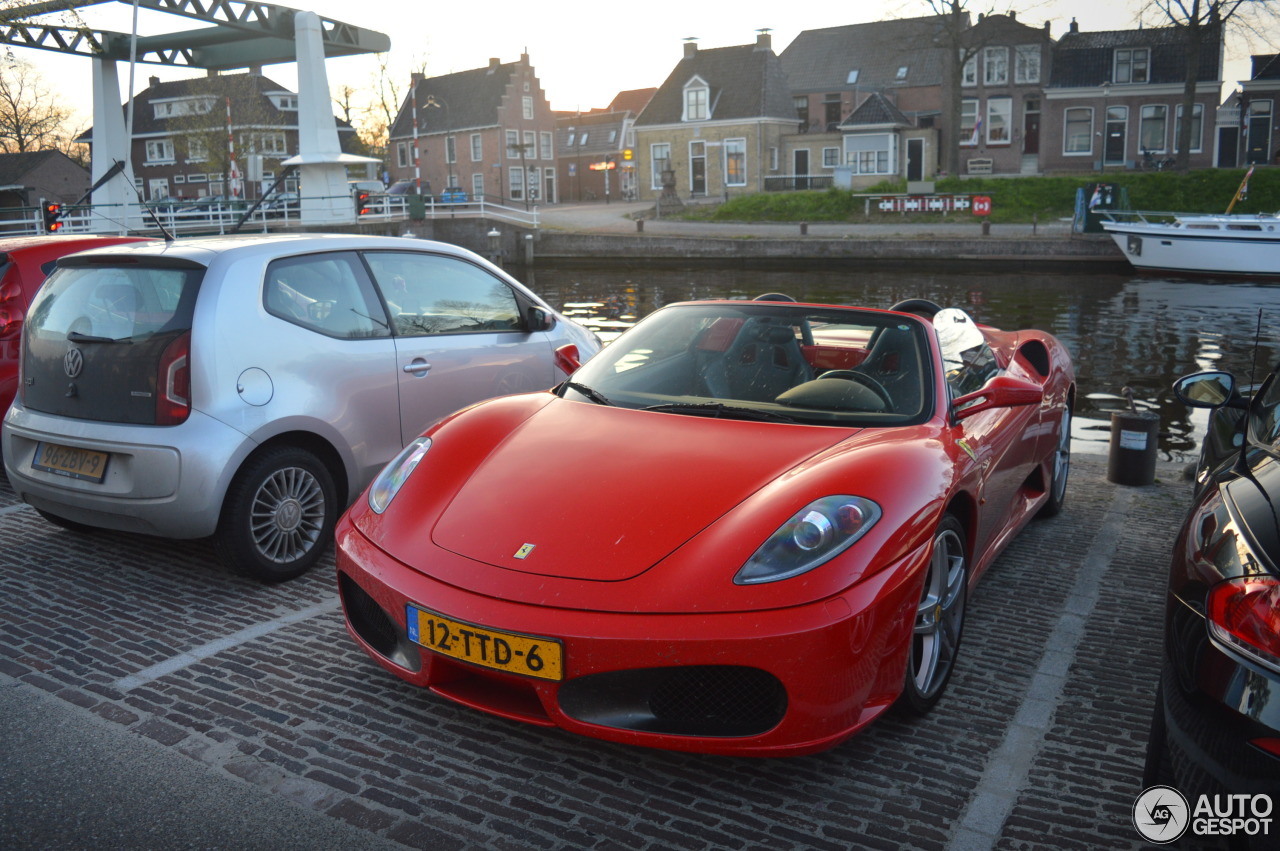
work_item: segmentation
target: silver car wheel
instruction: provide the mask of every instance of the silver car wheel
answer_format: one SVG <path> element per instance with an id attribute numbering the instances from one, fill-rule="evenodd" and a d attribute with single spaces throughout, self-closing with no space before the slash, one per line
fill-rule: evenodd
<path id="1" fill-rule="evenodd" d="M 944 523 L 935 540 L 927 577 L 915 621 L 912 643 L 910 676 L 921 699 L 928 700 L 935 697 L 947 680 L 957 655 L 964 615 L 967 574 L 964 544 L 959 534 Z"/>
<path id="2" fill-rule="evenodd" d="M 296 561 L 317 545 L 325 523 L 325 501 L 324 490 L 314 475 L 300 467 L 287 467 L 276 471 L 263 482 L 254 495 L 250 517 L 251 535 L 256 548 L 263 558 L 278 564 Z"/>
<path id="3" fill-rule="evenodd" d="M 1053 461 L 1054 469 L 1053 473 L 1052 498 L 1055 502 L 1060 503 L 1064 500 L 1070 467 L 1071 413 L 1068 409 L 1063 412 L 1058 444 Z"/>

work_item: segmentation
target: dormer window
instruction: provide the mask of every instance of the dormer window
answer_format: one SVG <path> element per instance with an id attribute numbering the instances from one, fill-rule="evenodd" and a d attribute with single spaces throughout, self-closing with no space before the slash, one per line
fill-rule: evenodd
<path id="1" fill-rule="evenodd" d="M 709 86 L 701 79 L 696 77 L 685 86 L 684 93 L 684 112 L 682 121 L 695 121 L 706 120 L 709 116 Z"/>
<path id="2" fill-rule="evenodd" d="M 901 81 L 905 80 L 907 77 L 909 69 L 909 66 L 902 66 L 898 68 L 896 76 L 896 80 Z"/>
<path id="3" fill-rule="evenodd" d="M 1147 83 L 1149 79 L 1150 52 L 1148 48 L 1127 48 L 1116 50 L 1114 54 L 1114 73 L 1112 78 L 1115 83 Z"/>
<path id="4" fill-rule="evenodd" d="M 274 95 L 270 98 L 277 109 L 283 111 L 298 111 L 298 98 L 294 95 Z"/>
<path id="5" fill-rule="evenodd" d="M 848 72 L 846 83 L 852 85 L 858 83 L 859 73 L 859 69 L 853 69 Z"/>

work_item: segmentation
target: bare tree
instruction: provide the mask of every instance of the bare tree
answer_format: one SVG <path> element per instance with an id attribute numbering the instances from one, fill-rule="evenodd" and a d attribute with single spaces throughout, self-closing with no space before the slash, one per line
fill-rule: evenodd
<path id="1" fill-rule="evenodd" d="M 943 50 L 942 113 L 942 169 L 950 175 L 960 175 L 960 141 L 962 76 L 964 67 L 979 54 L 982 44 L 975 36 L 971 24 L 972 5 L 966 0 L 922 0 L 923 4 L 938 18 L 938 26 L 934 43 Z"/>
<path id="2" fill-rule="evenodd" d="M 7 153 L 26 152 L 58 147 L 58 141 L 66 135 L 66 126 L 72 114 L 47 87 L 38 73 L 30 63 L 11 57 L 0 59 L 0 149 Z"/>
<path id="3" fill-rule="evenodd" d="M 1264 14 L 1275 14 L 1275 3 L 1270 0 L 1148 0 L 1148 5 L 1144 10 L 1148 15 L 1180 30 L 1185 36 L 1186 60 L 1181 112 L 1186 119 L 1177 123 L 1175 168 L 1180 171 L 1188 170 L 1192 142 L 1193 116 L 1202 49 L 1208 41 L 1223 38 L 1228 25 L 1239 24 L 1248 28 L 1253 24 L 1245 19 L 1246 14 L 1255 18 Z M 1205 114 L 1202 121 L 1208 121 L 1212 116 Z"/>

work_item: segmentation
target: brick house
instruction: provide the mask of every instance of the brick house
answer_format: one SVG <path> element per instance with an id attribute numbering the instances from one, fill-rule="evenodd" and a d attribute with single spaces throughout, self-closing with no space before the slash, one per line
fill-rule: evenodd
<path id="1" fill-rule="evenodd" d="M 761 32 L 755 44 L 700 50 L 695 42 L 685 42 L 684 55 L 635 121 L 638 197 L 643 200 L 656 200 L 663 191 L 663 174 L 668 170 L 674 174 L 676 195 L 683 199 L 719 198 L 764 191 L 768 176 L 781 174 L 782 136 L 796 131 L 796 114 L 781 64 L 772 48 L 769 33 Z"/>
<path id="2" fill-rule="evenodd" d="M 906 125 L 932 129 L 942 108 L 942 82 L 945 56 L 937 41 L 944 22 L 940 16 L 927 16 L 802 31 L 780 55 L 798 121 L 799 135 L 785 139 L 785 169 L 792 181 L 778 181 L 773 188 L 809 188 L 829 185 L 837 167 L 852 167 L 856 183 L 871 183 L 899 174 L 898 166 L 905 158 L 898 144 L 898 132 Z M 872 157 L 857 156 L 860 145 L 891 145 Z M 922 174 L 932 175 L 938 158 L 935 149 L 925 156 Z M 887 123 L 891 132 L 874 139 L 865 139 L 874 130 Z M 859 108 L 875 99 L 850 127 L 844 126 Z M 846 141 L 848 130 L 854 130 L 855 139 Z M 892 174 L 881 171 L 892 162 Z"/>
<path id="3" fill-rule="evenodd" d="M 1047 171 L 1091 171 L 1142 168 L 1148 159 L 1162 160 L 1174 155 L 1180 121 L 1187 61 L 1186 35 L 1181 28 L 1171 27 L 1117 31 L 1081 32 L 1075 20 L 1054 47 L 1051 72 L 1045 89 L 1042 116 L 1041 169 Z M 1212 130 L 1221 89 L 1223 41 L 1220 26 L 1206 34 L 1200 53 L 1192 120 L 1191 168 L 1213 167 L 1216 134 Z"/>
<path id="4" fill-rule="evenodd" d="M 229 195 L 237 188 L 239 197 L 257 199 L 280 173 L 280 161 L 298 153 L 297 94 L 257 72 L 200 77 L 166 82 L 151 76 L 148 87 L 136 96 L 133 103 L 132 166 L 139 196 L 147 201 Z M 355 139 L 354 128 L 338 119 L 339 140 L 344 152 L 353 150 Z M 234 187 L 229 179 L 231 141 L 241 185 Z M 92 129 L 79 140 L 91 141 Z"/>
<path id="5" fill-rule="evenodd" d="M 555 140 L 556 120 L 527 54 L 522 54 L 517 62 L 504 63 L 493 57 L 485 67 L 429 78 L 415 73 L 411 88 L 389 132 L 389 170 L 393 180 L 420 180 L 422 193 L 438 192 L 450 185 L 460 187 L 472 197 L 485 197 L 503 202 L 556 202 L 559 194 Z M 416 118 L 417 164 L 414 158 Z"/>
<path id="6" fill-rule="evenodd" d="M 957 144 L 960 148 L 961 174 L 1034 174 L 1040 171 L 1044 86 L 1050 75 L 1053 43 L 1047 21 L 1042 28 L 1025 26 L 1010 12 L 1006 15 L 980 15 L 977 24 L 965 31 L 961 39 L 967 60 L 961 69 L 959 98 L 960 110 Z"/>
<path id="7" fill-rule="evenodd" d="M 1251 56 L 1251 78 L 1241 82 L 1238 103 L 1240 120 L 1238 133 L 1228 134 L 1225 139 L 1220 131 L 1220 144 L 1234 144 L 1232 163 L 1241 162 L 1248 164 L 1280 163 L 1280 139 L 1276 128 L 1277 102 L 1280 98 L 1280 53 Z"/>
<path id="8" fill-rule="evenodd" d="M 636 193 L 636 169 L 634 121 L 647 99 L 635 110 L 619 106 L 619 98 L 609 108 L 585 113 L 566 113 L 557 118 L 556 143 L 558 163 L 564 172 L 561 189 L 561 201 L 605 200 L 634 198 Z"/>
<path id="9" fill-rule="evenodd" d="M 9 209 L 38 206 L 42 200 L 52 203 L 70 204 L 80 199 L 88 190 L 91 182 L 89 170 L 58 150 L 41 151 L 0 154 L 0 209 Z"/>

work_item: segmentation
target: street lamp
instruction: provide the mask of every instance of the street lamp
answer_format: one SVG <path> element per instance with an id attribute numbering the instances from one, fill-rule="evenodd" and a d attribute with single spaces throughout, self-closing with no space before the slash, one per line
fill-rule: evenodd
<path id="1" fill-rule="evenodd" d="M 433 94 L 429 94 L 423 108 L 443 108 L 445 115 L 445 159 L 447 178 L 445 188 L 456 185 L 452 169 L 452 165 L 456 158 L 456 152 L 453 148 L 452 141 L 452 126 L 448 104 Z"/>

